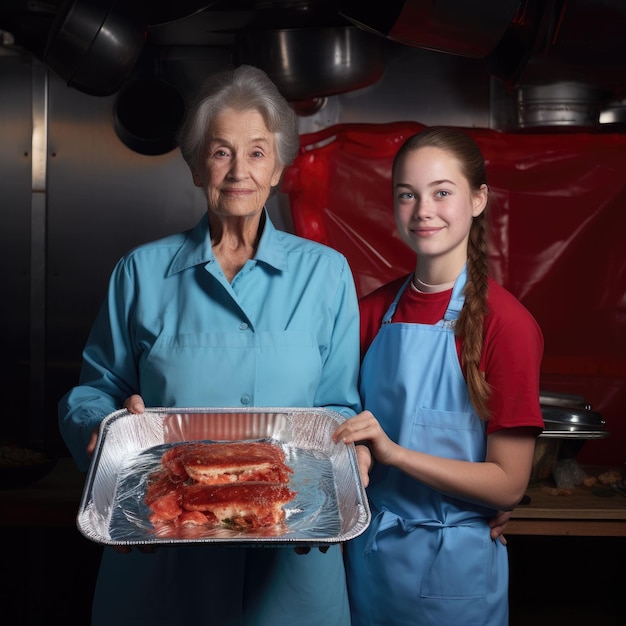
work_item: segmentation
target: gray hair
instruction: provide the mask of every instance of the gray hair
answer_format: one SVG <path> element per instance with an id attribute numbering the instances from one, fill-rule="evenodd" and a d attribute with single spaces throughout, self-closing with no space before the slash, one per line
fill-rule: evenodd
<path id="1" fill-rule="evenodd" d="M 224 70 L 210 76 L 204 84 L 196 99 L 189 108 L 178 133 L 178 143 L 183 157 L 192 170 L 198 166 L 204 154 L 207 136 L 217 116 L 228 108 L 243 111 L 256 110 L 261 114 L 269 131 L 274 135 L 278 161 L 284 167 L 292 164 L 299 150 L 298 116 L 265 72 L 258 68 L 248 65 L 242 65 L 234 69 Z"/>

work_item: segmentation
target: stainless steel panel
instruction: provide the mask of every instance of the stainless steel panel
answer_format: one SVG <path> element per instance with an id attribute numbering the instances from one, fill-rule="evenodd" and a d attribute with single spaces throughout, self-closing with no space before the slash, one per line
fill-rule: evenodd
<path id="1" fill-rule="evenodd" d="M 29 425 L 27 408 L 30 394 L 30 295 L 31 193 L 31 145 L 32 129 L 31 106 L 31 55 L 3 53 L 0 47 L 0 253 L 2 305 L 0 309 L 0 340 L 4 374 L 0 378 L 0 391 L 4 400 L 4 418 L 0 424 L 0 437 L 18 440 L 27 438 Z"/>

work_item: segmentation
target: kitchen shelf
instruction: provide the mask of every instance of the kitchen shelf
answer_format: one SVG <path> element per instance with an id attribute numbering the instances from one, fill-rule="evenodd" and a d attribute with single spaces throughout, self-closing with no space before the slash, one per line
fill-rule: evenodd
<path id="1" fill-rule="evenodd" d="M 550 480 L 529 486 L 526 493 L 528 504 L 520 504 L 514 509 L 505 534 L 510 535 L 596 536 L 626 536 L 626 497 L 610 488 L 599 483 L 595 487 L 575 486 L 570 495 L 553 495 L 548 491 L 556 486 Z M 612 468 L 595 466 L 581 466 L 588 476 L 597 476 Z"/>

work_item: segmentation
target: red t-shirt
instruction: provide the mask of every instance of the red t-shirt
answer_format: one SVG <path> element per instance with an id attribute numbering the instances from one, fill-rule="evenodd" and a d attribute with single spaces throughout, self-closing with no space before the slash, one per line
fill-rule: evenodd
<path id="1" fill-rule="evenodd" d="M 491 416 L 487 428 L 488 434 L 503 428 L 533 426 L 540 428 L 544 426 L 539 403 L 539 378 L 541 361 L 543 353 L 543 337 L 537 322 L 526 308 L 509 292 L 493 280 L 489 279 L 488 311 L 484 321 L 484 342 L 480 367 L 491 389 L 489 405 Z M 443 318 L 453 290 L 424 295 L 409 286 L 404 290 L 391 322 L 434 324 Z M 406 275 L 381 287 L 360 299 L 361 329 L 361 354 L 364 354 L 380 328 L 383 317 L 406 278 Z M 462 340 L 456 337 L 457 354 L 461 354 Z"/>

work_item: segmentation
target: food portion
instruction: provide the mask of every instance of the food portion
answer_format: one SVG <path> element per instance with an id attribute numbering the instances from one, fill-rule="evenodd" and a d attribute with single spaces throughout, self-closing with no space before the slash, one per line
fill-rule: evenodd
<path id="1" fill-rule="evenodd" d="M 191 485 L 184 488 L 182 496 L 182 507 L 185 512 L 199 512 L 204 514 L 209 522 L 214 521 L 243 529 L 254 528 L 283 523 L 285 516 L 283 505 L 294 499 L 295 493 L 286 486 L 276 483 L 260 482 L 240 482 L 235 484 L 227 484 L 210 486 L 200 485 Z"/>
<path id="2" fill-rule="evenodd" d="M 291 470 L 285 463 L 284 453 L 280 447 L 269 442 L 239 442 L 235 443 L 191 443 L 174 447 L 163 454 L 162 464 L 170 477 L 175 482 L 188 479 L 202 484 L 211 485 L 241 481 L 258 481 L 284 483 L 289 482 Z"/>
<path id="3" fill-rule="evenodd" d="M 149 476 L 145 501 L 151 510 L 150 520 L 156 528 L 166 525 L 222 526 L 242 530 L 251 530 L 285 522 L 285 512 L 282 507 L 293 499 L 296 494 L 289 486 L 292 470 L 286 463 L 283 450 L 278 446 L 269 442 L 252 442 L 206 443 L 197 442 L 181 444 L 163 452 L 160 468 Z"/>

